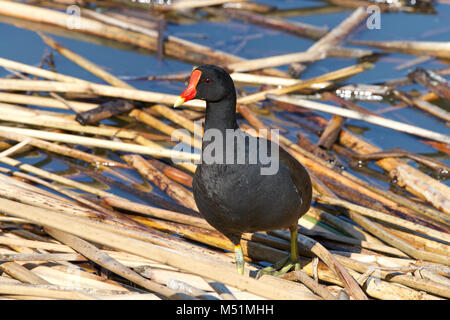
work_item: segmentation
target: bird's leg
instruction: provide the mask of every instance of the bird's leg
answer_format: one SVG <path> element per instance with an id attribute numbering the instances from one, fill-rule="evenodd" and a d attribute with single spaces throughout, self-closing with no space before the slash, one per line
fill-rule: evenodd
<path id="1" fill-rule="evenodd" d="M 240 275 L 244 275 L 244 256 L 242 248 L 240 244 L 238 244 L 234 246 L 235 255 L 235 259 L 236 263 L 237 271 Z"/>
<path id="2" fill-rule="evenodd" d="M 298 245 L 298 241 L 297 237 L 298 237 L 297 225 L 293 225 L 289 228 L 290 230 L 290 253 L 287 257 L 271 266 L 262 269 L 258 272 L 256 277 L 257 279 L 264 274 L 270 274 L 274 276 L 281 275 L 286 273 L 293 268 L 296 270 L 300 270 L 299 258 Z"/>

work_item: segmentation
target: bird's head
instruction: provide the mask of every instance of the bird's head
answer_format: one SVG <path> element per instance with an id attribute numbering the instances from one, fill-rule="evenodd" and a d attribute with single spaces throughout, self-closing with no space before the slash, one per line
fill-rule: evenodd
<path id="1" fill-rule="evenodd" d="M 211 65 L 201 65 L 192 71 L 188 86 L 178 98 L 174 105 L 175 108 L 180 106 L 185 102 L 194 99 L 198 99 L 210 102 L 216 102 L 222 100 L 226 97 L 234 92 L 234 84 L 229 74 L 223 69 L 217 66 Z"/>

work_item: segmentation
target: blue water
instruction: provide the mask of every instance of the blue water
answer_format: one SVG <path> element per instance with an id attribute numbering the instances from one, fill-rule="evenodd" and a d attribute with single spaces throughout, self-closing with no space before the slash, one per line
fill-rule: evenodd
<path id="1" fill-rule="evenodd" d="M 250 59 L 303 51 L 313 44 L 312 40 L 299 38 L 279 31 L 234 20 L 227 22 L 213 22 L 205 20 L 190 24 L 168 24 L 167 33 L 176 36 L 186 35 L 184 39 Z M 52 35 L 57 41 L 114 74 L 118 76 L 129 77 L 167 74 L 191 70 L 194 65 L 171 59 L 158 60 L 152 52 L 120 49 L 65 37 Z M 381 13 L 381 29 L 370 30 L 363 26 L 348 39 L 355 40 L 385 40 L 450 41 L 450 5 L 436 3 L 437 14 L 409 13 Z M 6 58 L 32 65 L 38 65 L 47 47 L 35 32 L 8 24 L 0 22 L 0 56 Z M 347 120 L 345 124 L 364 129 L 361 134 L 367 140 L 383 149 L 399 147 L 417 153 L 434 156 L 450 166 L 450 157 L 423 143 L 416 137 L 389 129 L 354 120 Z M 392 53 L 381 58 L 376 64 L 375 68 L 352 77 L 343 83 L 372 84 L 406 76 L 409 69 L 395 70 L 396 66 L 418 58 L 415 56 L 397 53 Z M 429 114 L 415 108 L 406 107 L 383 113 L 385 117 L 450 135 L 450 130 L 444 122 Z M 285 18 L 289 20 L 333 28 L 350 15 L 353 9 L 330 13 L 306 15 Z M 329 58 L 312 64 L 302 73 L 301 78 L 310 78 L 337 69 L 356 64 L 356 59 L 340 58 Z M 100 83 L 105 83 L 55 52 L 54 57 L 57 71 L 65 74 Z M 129 81 L 136 88 L 167 93 L 178 94 L 184 89 L 184 83 L 161 81 Z M 316 1 L 287 0 L 283 1 L 259 0 L 255 2 L 271 5 L 276 4 L 279 9 L 303 8 L 325 6 L 326 2 Z M 69 169 L 66 160 L 53 155 L 51 159 L 41 166 L 45 169 L 53 172 L 59 172 Z M 360 105 L 375 112 L 391 106 L 384 102 L 368 102 L 360 101 Z M 449 68 L 448 64 L 433 59 L 421 64 L 420 67 L 433 69 L 440 68 Z M 298 131 L 311 135 L 297 126 L 287 127 L 290 131 L 288 136 L 295 140 Z M 41 153 L 41 158 L 29 157 L 21 157 L 22 161 L 37 164 L 46 156 Z M 426 89 L 418 85 L 410 85 L 399 89 L 409 91 L 413 89 L 426 94 Z M 140 177 L 134 172 L 119 170 L 140 182 Z M 90 177 L 74 176 L 79 181 L 91 181 Z M 349 168 L 347 169 L 364 179 L 367 177 Z M 6 76 L 8 72 L 0 68 L 0 76 Z M 381 181 L 376 182 L 387 188 L 388 184 Z M 369 168 L 379 170 L 374 165 L 370 163 Z M 326 119 L 331 117 L 327 114 L 322 114 Z M 120 194 L 121 190 L 111 190 Z M 366 48 L 361 46 L 350 45 L 348 46 Z M 443 181 L 449 186 L 450 181 Z M 288 67 L 280 67 L 285 71 Z"/>

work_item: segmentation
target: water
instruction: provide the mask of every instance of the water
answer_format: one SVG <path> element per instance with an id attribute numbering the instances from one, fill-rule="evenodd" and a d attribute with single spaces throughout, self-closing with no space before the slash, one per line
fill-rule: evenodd
<path id="1" fill-rule="evenodd" d="M 217 22 L 201 19 L 197 22 L 190 24 L 169 24 L 167 30 L 168 34 L 250 59 L 303 51 L 313 44 L 314 40 L 304 39 L 271 29 L 234 20 L 227 22 Z M 103 41 L 103 45 L 59 35 L 52 35 L 57 41 L 107 70 L 116 76 L 131 77 L 159 75 L 191 70 L 194 65 L 170 59 L 159 61 L 153 53 L 108 41 Z M 381 29 L 368 30 L 364 25 L 349 39 L 358 40 L 384 40 L 450 41 L 450 5 L 435 3 L 436 14 L 410 13 L 381 13 Z M 7 23 L 5 18 L 0 18 L 0 56 L 6 58 L 32 65 L 38 65 L 47 47 L 35 32 Z M 367 140 L 383 149 L 399 147 L 412 152 L 430 156 L 450 165 L 450 157 L 423 143 L 419 142 L 419 138 L 389 129 L 354 120 L 347 120 L 344 125 L 349 129 L 360 134 Z M 409 69 L 395 70 L 396 66 L 417 58 L 416 56 L 397 53 L 392 53 L 377 60 L 375 68 L 352 77 L 342 84 L 372 84 L 406 76 Z M 427 113 L 413 107 L 403 107 L 383 113 L 385 117 L 449 135 L 450 131 L 444 122 Z M 76 171 L 66 172 L 71 166 L 67 159 L 41 152 L 20 156 L 21 161 L 39 166 L 49 171 L 64 174 L 78 181 L 84 181 L 93 183 L 92 179 Z M 285 13 L 287 20 L 295 21 L 333 28 L 348 16 L 354 9 L 340 9 L 333 12 L 306 14 L 300 11 L 295 15 Z M 346 58 L 328 58 L 312 64 L 302 73 L 301 78 L 310 78 L 334 70 L 355 64 L 357 60 Z M 59 54 L 55 53 L 54 57 L 57 70 L 61 73 L 100 83 L 105 83 Z M 161 81 L 129 81 L 131 85 L 139 89 L 175 94 L 179 94 L 185 87 L 184 83 Z M 319 1 L 284 0 L 275 2 L 279 9 L 284 10 L 303 8 L 326 8 L 327 3 Z M 376 112 L 392 106 L 387 102 L 377 102 L 359 101 L 358 104 L 369 110 Z M 298 126 L 283 125 L 289 131 L 286 135 L 296 142 L 296 132 L 303 132 L 316 143 L 318 139 Z M 347 170 L 368 181 L 384 188 L 390 187 L 388 182 L 375 178 L 371 178 L 347 166 Z M 419 65 L 431 69 L 447 68 L 449 64 L 433 59 Z M 134 170 L 115 169 L 141 185 L 142 180 Z M 418 85 L 410 85 L 398 88 L 406 91 L 415 90 L 426 94 L 426 89 Z M 382 170 L 371 162 L 367 167 L 382 174 Z M 274 1 L 260 0 L 255 2 L 272 5 Z M 8 72 L 0 68 L 0 76 L 6 76 Z M 109 157 L 119 159 L 115 153 L 109 152 Z M 112 188 L 112 192 L 123 195 L 122 191 Z M 271 123 L 271 118 L 261 117 Z M 154 188 L 154 192 L 162 194 L 158 189 Z M 320 114 L 329 119 L 329 114 Z M 354 45 L 350 47 L 370 48 Z M 286 71 L 288 67 L 284 66 L 281 70 Z M 442 181 L 449 186 L 450 181 Z M 409 163 L 418 168 L 414 162 Z M 249 90 L 256 90 L 251 88 L 243 88 Z"/>

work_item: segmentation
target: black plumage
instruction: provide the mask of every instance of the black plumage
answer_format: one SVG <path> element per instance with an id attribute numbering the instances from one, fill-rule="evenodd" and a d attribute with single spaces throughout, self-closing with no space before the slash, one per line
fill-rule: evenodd
<path id="1" fill-rule="evenodd" d="M 297 221 L 310 207 L 312 192 L 310 178 L 305 168 L 286 151 L 273 142 L 252 136 L 238 129 L 236 121 L 236 93 L 233 81 L 226 71 L 214 65 L 202 65 L 194 70 L 188 89 L 180 96 L 182 100 L 177 102 L 177 105 L 192 98 L 206 100 L 205 134 L 202 146 L 202 163 L 198 165 L 193 182 L 193 193 L 200 213 L 211 225 L 230 239 L 235 245 L 239 272 L 243 273 L 243 261 L 238 261 L 242 252 L 239 244 L 242 233 L 273 230 L 288 227 L 294 232 L 295 240 L 291 241 L 291 246 L 295 244 L 295 248 L 291 248 L 291 255 L 297 255 Z M 212 143 L 216 147 L 215 152 L 221 148 L 223 157 L 219 157 L 219 163 L 208 163 L 206 157 L 210 157 Z M 240 137 L 245 143 L 231 145 L 234 151 L 234 157 L 230 157 L 230 141 L 225 138 L 231 133 L 237 136 L 235 143 Z M 223 134 L 223 143 L 208 138 L 207 130 L 213 130 L 214 134 Z M 267 150 L 266 158 L 256 157 L 256 164 L 253 152 L 259 154 L 260 149 Z M 262 168 L 278 168 L 274 174 L 262 174 Z M 236 163 L 239 155 L 244 156 L 245 162 Z M 277 162 L 270 163 L 264 162 L 267 158 Z M 228 155 L 228 162 L 234 163 L 225 163 Z"/>

